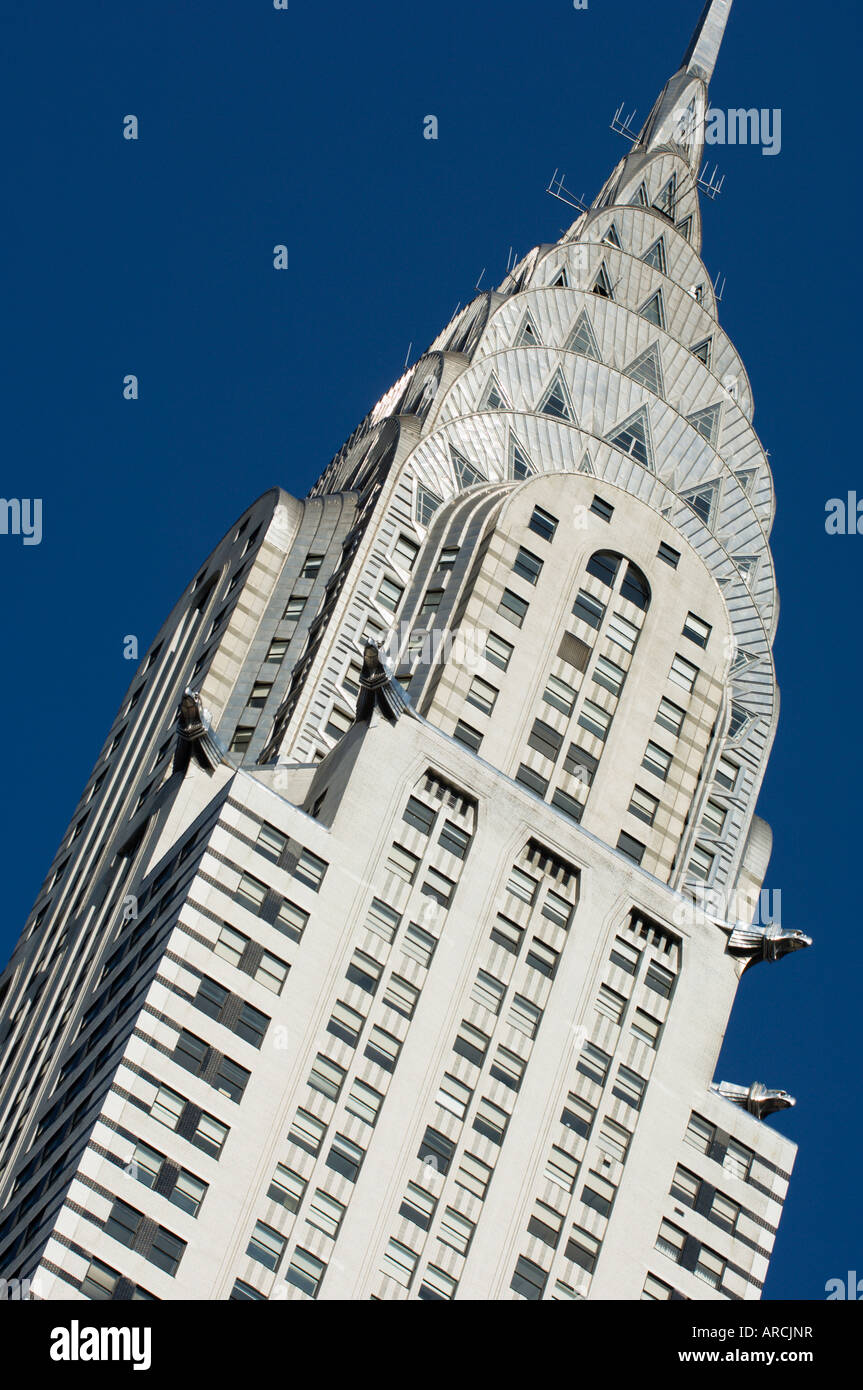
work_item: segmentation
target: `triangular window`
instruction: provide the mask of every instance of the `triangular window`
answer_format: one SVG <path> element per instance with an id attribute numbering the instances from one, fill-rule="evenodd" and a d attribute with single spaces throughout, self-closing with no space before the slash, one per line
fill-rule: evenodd
<path id="1" fill-rule="evenodd" d="M 595 472 L 589 452 L 586 451 L 578 467 L 577 471 L 591 476 L 595 476 Z"/>
<path id="2" fill-rule="evenodd" d="M 653 206 L 669 218 L 673 217 L 674 207 L 676 198 L 677 182 L 676 175 L 673 174 L 663 188 Z"/>
<path id="3" fill-rule="evenodd" d="M 621 242 L 615 224 L 611 223 L 603 237 L 601 242 L 621 249 Z"/>
<path id="4" fill-rule="evenodd" d="M 526 314 L 514 344 L 516 347 L 525 346 L 536 346 L 541 345 L 539 336 L 530 315 Z"/>
<path id="5" fill-rule="evenodd" d="M 694 426 L 712 445 L 716 444 L 718 438 L 721 412 L 721 405 L 718 403 L 696 412 L 688 417 L 688 422 Z"/>
<path id="6" fill-rule="evenodd" d="M 420 484 L 417 490 L 415 517 L 418 523 L 427 528 L 434 513 L 441 504 L 442 499 Z"/>
<path id="7" fill-rule="evenodd" d="M 573 422 L 574 417 L 564 382 L 559 370 L 553 378 L 538 408 L 538 413 Z"/>
<path id="8" fill-rule="evenodd" d="M 643 466 L 653 471 L 652 447 L 650 441 L 648 416 L 645 407 L 641 408 L 606 437 L 610 443 L 630 456 Z"/>
<path id="9" fill-rule="evenodd" d="M 599 351 L 587 312 L 583 310 L 578 317 L 571 333 L 565 345 L 566 350 L 573 351 L 597 361 L 601 360 Z"/>
<path id="10" fill-rule="evenodd" d="M 561 269 L 559 274 L 553 283 L 553 287 L 561 287 L 568 288 L 569 284 L 565 267 Z"/>
<path id="11" fill-rule="evenodd" d="M 467 488 L 479 483 L 488 481 L 475 465 L 470 462 L 453 447 L 451 453 L 453 468 L 459 488 Z"/>
<path id="12" fill-rule="evenodd" d="M 712 348 L 712 337 L 709 337 L 694 345 L 690 350 L 693 355 L 703 362 L 706 366 L 710 367 Z"/>
<path id="13" fill-rule="evenodd" d="M 657 344 L 653 343 L 628 366 L 624 368 L 624 374 L 661 397 L 664 393 L 661 360 Z"/>
<path id="14" fill-rule="evenodd" d="M 492 376 L 489 382 L 480 407 L 481 410 L 490 411 L 494 411 L 505 410 L 509 408 L 508 402 L 504 398 L 497 382 L 496 378 Z"/>
<path id="15" fill-rule="evenodd" d="M 647 207 L 650 205 L 646 185 L 642 182 L 631 201 L 631 206 L 636 206 Z"/>
<path id="16" fill-rule="evenodd" d="M 522 480 L 534 474 L 533 466 L 514 434 L 511 434 L 509 448 L 509 472 L 511 477 L 517 480 Z"/>
<path id="17" fill-rule="evenodd" d="M 757 556 L 748 556 L 742 555 L 733 557 L 735 563 L 745 583 L 751 588 L 759 562 Z"/>
<path id="18" fill-rule="evenodd" d="M 751 496 L 757 476 L 757 470 L 753 469 L 745 469 L 735 473 L 735 476 L 744 492 L 747 496 Z"/>
<path id="19" fill-rule="evenodd" d="M 686 217 L 683 221 L 678 224 L 677 229 L 687 240 L 691 240 L 692 226 L 692 215 Z"/>
<path id="20" fill-rule="evenodd" d="M 653 244 L 644 255 L 642 259 L 645 264 L 659 270 L 663 275 L 667 274 L 667 259 L 664 238 L 660 237 Z"/>
<path id="21" fill-rule="evenodd" d="M 727 735 L 731 740 L 735 739 L 744 731 L 750 720 L 750 716 L 747 711 L 737 704 L 732 703 L 731 710 L 731 715 Z"/>
<path id="22" fill-rule="evenodd" d="M 683 499 L 699 517 L 706 526 L 710 527 L 718 491 L 718 484 L 714 483 L 700 488 L 690 490 L 681 494 Z"/>
<path id="23" fill-rule="evenodd" d="M 660 289 L 642 307 L 639 312 L 643 318 L 661 328 L 665 329 L 665 313 L 662 293 Z"/>
<path id="24" fill-rule="evenodd" d="M 598 273 L 591 288 L 593 293 L 605 298 L 609 299 L 613 298 L 611 285 L 604 262 L 600 266 Z"/>

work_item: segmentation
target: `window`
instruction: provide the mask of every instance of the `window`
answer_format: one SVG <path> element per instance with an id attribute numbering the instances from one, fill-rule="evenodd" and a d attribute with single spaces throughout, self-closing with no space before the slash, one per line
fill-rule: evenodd
<path id="1" fill-rule="evenodd" d="M 397 974 L 392 974 L 384 993 L 383 1003 L 408 1019 L 412 1017 L 420 992 L 418 988 Z"/>
<path id="2" fill-rule="evenodd" d="M 407 570 L 411 571 L 420 549 L 419 544 L 401 532 L 393 548 L 392 555 L 393 560 Z"/>
<path id="3" fill-rule="evenodd" d="M 585 671 L 590 658 L 592 648 L 586 643 L 566 630 L 562 635 L 557 654 L 558 658 L 567 664 L 572 666 L 581 673 Z"/>
<path id="4" fill-rule="evenodd" d="M 413 1182 L 409 1182 L 399 1210 L 399 1215 L 411 1221 L 424 1231 L 428 1231 L 431 1223 L 436 1205 L 436 1199 L 428 1190 Z"/>
<path id="5" fill-rule="evenodd" d="M 720 1192 L 715 1192 L 709 1214 L 709 1219 L 730 1234 L 734 1235 L 741 1210 L 740 1206 Z"/>
<path id="6" fill-rule="evenodd" d="M 141 1224 L 144 1219 L 143 1214 L 122 1201 L 116 1200 L 105 1223 L 104 1230 L 106 1234 L 127 1247 L 132 1247 Z"/>
<path id="7" fill-rule="evenodd" d="M 432 866 L 426 870 L 426 876 L 421 888 L 421 893 L 432 898 L 442 907 L 446 908 L 450 905 L 456 886 L 455 881 L 451 879 Z"/>
<path id="8" fill-rule="evenodd" d="M 260 827 L 256 841 L 256 851 L 272 862 L 277 864 L 288 843 L 288 837 L 268 823 L 264 822 Z"/>
<path id="9" fill-rule="evenodd" d="M 640 950 L 631 945 L 620 937 L 616 937 L 609 959 L 612 963 L 632 976 L 636 974 L 641 955 Z"/>
<path id="10" fill-rule="evenodd" d="M 403 820 L 426 835 L 430 834 L 436 817 L 436 811 L 415 797 L 411 795 L 403 812 Z"/>
<path id="11" fill-rule="evenodd" d="M 213 947 L 214 952 L 234 966 L 238 965 L 249 942 L 249 938 L 238 932 L 227 924 L 223 924 L 217 940 Z"/>
<path id="12" fill-rule="evenodd" d="M 626 676 L 625 671 L 616 664 L 603 656 L 599 656 L 594 667 L 593 678 L 596 683 L 616 696 L 620 695 Z"/>
<path id="13" fill-rule="evenodd" d="M 91 1259 L 90 1263 L 80 1286 L 80 1291 L 85 1298 L 94 1301 L 102 1301 L 111 1300 L 121 1277 L 120 1273 L 98 1259 Z"/>
<path id="14" fill-rule="evenodd" d="M 423 1162 L 434 1168 L 437 1173 L 447 1174 L 456 1147 L 455 1143 L 438 1131 L 429 1126 L 426 1129 L 418 1151 L 417 1157 Z"/>
<path id="15" fill-rule="evenodd" d="M 292 596 L 288 601 L 285 608 L 282 620 L 297 623 L 302 613 L 306 603 L 306 599 L 298 596 Z"/>
<path id="16" fill-rule="evenodd" d="M 514 1091 L 518 1091 L 526 1068 L 526 1061 L 506 1047 L 499 1045 L 496 1052 L 493 1064 L 490 1069 L 490 1075 Z"/>
<path id="17" fill-rule="evenodd" d="M 724 830 L 727 814 L 725 809 L 713 800 L 708 800 L 702 818 L 702 824 L 705 829 L 714 834 L 721 836 Z"/>
<path id="18" fill-rule="evenodd" d="M 542 909 L 541 915 L 566 931 L 569 926 L 573 910 L 573 905 L 553 890 L 548 890 Z"/>
<path id="19" fill-rule="evenodd" d="M 149 1188 L 153 1188 L 158 1178 L 166 1156 L 140 1142 L 136 1144 L 132 1158 L 127 1166 L 126 1170 L 133 1178 Z"/>
<path id="20" fill-rule="evenodd" d="M 530 530 L 534 532 L 547 542 L 552 542 L 559 520 L 541 507 L 535 506 L 531 518 L 528 524 Z"/>
<path id="21" fill-rule="evenodd" d="M 384 1097 L 382 1093 L 359 1079 L 355 1079 L 351 1085 L 345 1107 L 346 1111 L 372 1127 L 376 1122 Z"/>
<path id="22" fill-rule="evenodd" d="M 584 590 L 580 590 L 572 611 L 573 615 L 586 623 L 592 628 L 596 630 L 600 628 L 605 612 L 605 605 Z"/>
<path id="23" fill-rule="evenodd" d="M 608 587 L 613 587 L 620 563 L 620 556 L 608 551 L 599 551 L 590 557 L 586 567 L 586 572 Z"/>
<path id="24" fill-rule="evenodd" d="M 632 1033 L 653 1048 L 657 1048 L 662 1026 L 661 1022 L 637 1007 L 631 1025 Z"/>
<path id="25" fill-rule="evenodd" d="M 331 1100 L 335 1100 L 338 1096 L 346 1074 L 345 1069 L 329 1059 L 324 1054 L 318 1053 L 308 1079 L 308 1085 Z"/>
<path id="26" fill-rule="evenodd" d="M 670 681 L 690 693 L 693 691 L 696 678 L 699 673 L 697 668 L 677 654 L 673 660 L 669 676 Z"/>
<path id="27" fill-rule="evenodd" d="M 675 569 L 677 569 L 681 553 L 663 541 L 660 545 L 657 553 L 658 557 Z"/>
<path id="28" fill-rule="evenodd" d="M 728 759 L 719 758 L 714 775 L 714 779 L 718 785 L 729 791 L 733 791 L 736 785 L 740 769 Z"/>
<path id="29" fill-rule="evenodd" d="M 393 1035 L 375 1024 L 371 1030 L 364 1056 L 389 1072 L 393 1072 L 401 1047 L 401 1042 Z"/>
<path id="30" fill-rule="evenodd" d="M 198 1148 L 216 1158 L 220 1156 L 229 1132 L 229 1128 L 214 1117 L 204 1112 L 201 1116 L 190 1142 Z"/>
<path id="31" fill-rule="evenodd" d="M 419 1291 L 418 1297 L 425 1301 L 436 1301 L 451 1300 L 457 1287 L 457 1281 L 438 1267 L 428 1264 Z"/>
<path id="32" fill-rule="evenodd" d="M 595 1211 L 601 1216 L 606 1217 L 610 1215 L 616 1191 L 614 1186 L 596 1173 L 590 1172 L 590 1184 L 586 1184 L 582 1190 L 581 1199 L 585 1206 Z"/>
<path id="33" fill-rule="evenodd" d="M 435 614 L 439 609 L 444 593 L 443 589 L 430 589 L 425 592 L 419 612 L 419 618 Z"/>
<path id="34" fill-rule="evenodd" d="M 250 1076 L 250 1072 L 227 1057 L 221 1057 L 212 1084 L 220 1092 L 239 1105 Z"/>
<path id="35" fill-rule="evenodd" d="M 689 613 L 683 627 L 683 636 L 696 643 L 699 647 L 706 648 L 712 631 L 711 626 L 693 614 Z"/>
<path id="36" fill-rule="evenodd" d="M 317 576 L 321 568 L 324 558 L 324 554 L 308 554 L 305 560 L 300 575 L 300 579 L 312 579 Z"/>
<path id="37" fill-rule="evenodd" d="M 402 945 L 402 952 L 425 969 L 429 966 L 437 944 L 436 938 L 412 921 L 407 927 Z"/>
<path id="38" fill-rule="evenodd" d="M 208 1189 L 208 1185 L 186 1170 L 180 1170 L 175 1181 L 174 1187 L 168 1199 L 172 1203 L 192 1216 L 196 1218 Z"/>
<path id="39" fill-rule="evenodd" d="M 489 1035 L 485 1033 L 467 1020 L 462 1020 L 453 1047 L 454 1051 L 476 1066 L 481 1066 L 483 1062 L 490 1040 Z"/>
<path id="40" fill-rule="evenodd" d="M 510 1027 L 531 1039 L 535 1038 L 542 1015 L 542 1009 L 522 995 L 516 994 L 513 999 L 507 1021 Z"/>
<path id="41" fill-rule="evenodd" d="M 749 1181 L 755 1156 L 754 1152 L 743 1145 L 734 1140 L 730 1140 L 728 1144 L 722 1163 L 724 1170 L 734 1177 L 745 1182 Z"/>
<path id="42" fill-rule="evenodd" d="M 672 761 L 672 754 L 652 742 L 648 742 L 642 762 L 642 767 L 660 778 L 663 782 L 667 780 Z"/>
<path id="43" fill-rule="evenodd" d="M 439 845 L 453 855 L 462 860 L 466 857 L 467 850 L 470 844 L 470 836 L 467 831 L 457 826 L 452 822 L 446 819 L 438 841 Z"/>
<path id="44" fill-rule="evenodd" d="M 493 664 L 503 670 L 507 668 L 514 649 L 511 644 L 490 631 L 486 639 L 485 652 L 485 657 Z"/>
<path id="45" fill-rule="evenodd" d="M 636 626 L 615 612 L 610 619 L 607 627 L 606 634 L 609 639 L 630 654 L 634 651 L 638 636 L 638 630 Z"/>
<path id="46" fill-rule="evenodd" d="M 346 974 L 348 980 L 368 992 L 373 994 L 376 989 L 384 968 L 372 957 L 358 948 L 354 952 Z"/>
<path id="47" fill-rule="evenodd" d="M 662 1220 L 659 1233 L 654 1247 L 678 1264 L 680 1261 L 686 1241 L 686 1232 L 667 1220 Z"/>
<path id="48" fill-rule="evenodd" d="M 589 1273 L 594 1271 L 600 1248 L 601 1241 L 586 1230 L 574 1224 L 572 1234 L 565 1250 L 566 1258 Z"/>
<path id="49" fill-rule="evenodd" d="M 377 594 L 377 602 L 391 612 L 395 612 L 404 593 L 403 587 L 388 577 L 384 577 L 381 582 Z"/>
<path id="50" fill-rule="evenodd" d="M 572 713 L 577 695 L 577 690 L 557 676 L 549 675 L 543 695 L 543 700 L 565 715 L 569 717 Z"/>
<path id="51" fill-rule="evenodd" d="M 459 547 L 455 546 L 451 546 L 442 548 L 438 560 L 438 568 L 452 568 L 456 563 L 459 552 Z"/>
<path id="52" fill-rule="evenodd" d="M 614 510 L 613 506 L 599 496 L 595 495 L 590 506 L 590 511 L 595 514 L 608 523 L 611 521 Z"/>
<path id="53" fill-rule="evenodd" d="M 577 1065 L 577 1070 L 601 1087 L 605 1085 L 612 1059 L 608 1054 L 591 1042 L 586 1042 L 580 1055 Z"/>
<path id="54" fill-rule="evenodd" d="M 718 1253 L 702 1245 L 694 1269 L 695 1276 L 715 1289 L 720 1289 L 725 1271 L 726 1262 Z"/>
<path id="55" fill-rule="evenodd" d="M 612 722 L 612 716 L 590 700 L 585 699 L 578 720 L 578 724 L 599 739 L 605 741 Z"/>
<path id="56" fill-rule="evenodd" d="M 258 1221 L 251 1236 L 246 1252 L 249 1257 L 265 1266 L 268 1270 L 275 1271 L 278 1265 L 285 1248 L 286 1240 L 279 1232 L 265 1223 Z"/>
<path id="57" fill-rule="evenodd" d="M 394 841 L 386 861 L 385 868 L 396 877 L 409 884 L 413 884 L 420 862 L 420 858 Z"/>
<path id="58" fill-rule="evenodd" d="M 674 1290 L 667 1284 L 652 1274 L 648 1273 L 642 1294 L 642 1301 L 668 1301 L 673 1298 Z"/>
<path id="59" fill-rule="evenodd" d="M 375 898 L 371 903 L 368 911 L 365 925 L 368 930 L 378 936 L 389 945 L 393 940 L 401 921 L 401 915 L 381 899 Z"/>
<path id="60" fill-rule="evenodd" d="M 472 1089 L 447 1072 L 440 1086 L 436 1098 L 436 1104 L 455 1116 L 459 1120 L 463 1121 L 473 1093 Z"/>
<path id="61" fill-rule="evenodd" d="M 473 678 L 465 700 L 479 709 L 483 714 L 491 715 L 498 695 L 498 689 L 478 676 Z"/>
<path id="62" fill-rule="evenodd" d="M 523 547 L 519 548 L 513 567 L 513 572 L 534 586 L 537 582 L 543 568 L 543 561 L 538 557 Z"/>
<path id="63" fill-rule="evenodd" d="M 479 1101 L 473 1123 L 473 1129 L 496 1144 L 502 1144 L 509 1118 L 506 1111 L 486 1098 Z"/>
<path id="64" fill-rule="evenodd" d="M 548 1276 L 542 1268 L 524 1256 L 519 1256 L 514 1274 L 511 1283 L 511 1289 L 528 1301 L 538 1301 L 542 1299 Z"/>
<path id="65" fill-rule="evenodd" d="M 499 1013 L 502 1002 L 506 992 L 506 985 L 487 971 L 479 970 L 470 995 L 472 1001 L 476 1002 L 496 1015 Z"/>
<path id="66" fill-rule="evenodd" d="M 559 953 L 535 936 L 526 957 L 527 965 L 548 978 L 554 978 L 559 960 Z"/>
<path id="67" fill-rule="evenodd" d="M 466 1151 L 462 1156 L 454 1180 L 456 1185 L 462 1187 L 482 1200 L 486 1195 L 493 1171 L 490 1166 Z"/>
<path id="68" fill-rule="evenodd" d="M 319 890 L 328 866 L 327 862 L 303 848 L 293 874 L 295 878 L 316 892 Z"/>
<path id="69" fill-rule="evenodd" d="M 186 1030 L 180 1030 L 171 1058 L 177 1064 L 197 1076 L 201 1073 L 204 1067 L 209 1049 L 206 1042 Z"/>
<path id="70" fill-rule="evenodd" d="M 617 849 L 636 864 L 640 865 L 646 851 L 646 845 L 622 830 L 617 843 Z"/>
<path id="71" fill-rule="evenodd" d="M 676 978 L 673 972 L 655 961 L 651 961 L 645 977 L 645 986 L 664 998 L 670 998 Z"/>
<path id="72" fill-rule="evenodd" d="M 440 1241 L 463 1255 L 467 1254 L 476 1224 L 452 1207 L 447 1207 L 441 1220 L 438 1235 Z"/>
<path id="73" fill-rule="evenodd" d="M 596 1107 L 574 1093 L 570 1091 L 560 1118 L 561 1124 L 583 1138 L 589 1138 L 596 1114 Z"/>
<path id="74" fill-rule="evenodd" d="M 282 988 L 287 977 L 289 968 L 287 963 L 265 951 L 262 955 L 253 977 L 255 981 L 277 995 L 281 993 Z"/>
<path id="75" fill-rule="evenodd" d="M 714 1143 L 716 1131 L 714 1126 L 697 1114 L 693 1113 L 690 1118 L 684 1137 L 684 1142 L 702 1154 L 708 1155 Z"/>
<path id="76" fill-rule="evenodd" d="M 564 764 L 564 771 L 573 776 L 585 786 L 589 787 L 592 783 L 598 764 L 598 759 L 573 743 L 571 743 Z"/>
<path id="77" fill-rule="evenodd" d="M 521 629 L 529 606 L 526 600 L 506 588 L 503 593 L 497 610 L 500 615 Z"/>
<path id="78" fill-rule="evenodd" d="M 334 1138 L 325 1163 L 328 1167 L 354 1183 L 361 1167 L 365 1151 L 357 1144 L 338 1132 Z"/>
<path id="79" fill-rule="evenodd" d="M 334 1239 L 337 1235 L 340 1223 L 346 1209 L 346 1206 L 321 1189 L 317 1189 L 309 1204 L 306 1214 L 306 1219 L 311 1226 L 321 1231 L 326 1235 Z"/>
<path id="80" fill-rule="evenodd" d="M 327 1031 L 352 1047 L 356 1046 L 365 1019 L 363 1015 L 347 1005 L 342 1001 L 337 1001 L 327 1025 Z"/>
<path id="81" fill-rule="evenodd" d="M 564 737 L 541 719 L 535 719 L 528 740 L 529 746 L 554 762 L 560 751 Z"/>
<path id="82" fill-rule="evenodd" d="M 515 897 L 529 905 L 533 905 L 539 885 L 539 881 L 517 866 L 513 866 L 506 884 L 507 891 Z"/>
<path id="83" fill-rule="evenodd" d="M 478 751 L 482 742 L 482 733 L 459 718 L 452 737 L 474 752 Z"/>
<path id="84" fill-rule="evenodd" d="M 702 1185 L 700 1178 L 685 1167 L 678 1165 L 676 1169 L 669 1194 L 690 1207 L 695 1207 Z"/>
<path id="85" fill-rule="evenodd" d="M 598 1146 L 601 1151 L 616 1162 L 624 1163 L 632 1136 L 630 1131 L 612 1119 L 607 1117 L 602 1120 L 599 1133 Z"/>
<path id="86" fill-rule="evenodd" d="M 248 708 L 262 708 L 265 704 L 273 683 L 257 681 L 253 685 L 252 690 L 248 700 Z"/>
<path id="87" fill-rule="evenodd" d="M 523 937 L 524 929 L 510 919 L 499 913 L 496 918 L 496 922 L 490 934 L 491 940 L 517 955 Z"/>
<path id="88" fill-rule="evenodd" d="M 298 1288 L 312 1298 L 316 1297 L 320 1284 L 326 1269 L 326 1265 L 308 1251 L 298 1247 L 294 1252 L 285 1275 L 286 1282 Z"/>
<path id="89" fill-rule="evenodd" d="M 548 779 L 544 777 L 526 764 L 520 764 L 515 780 L 539 796 L 544 797 L 548 787 Z"/>
<path id="90" fill-rule="evenodd" d="M 241 878 L 239 885 L 234 895 L 235 899 L 250 910 L 256 913 L 260 911 L 268 890 L 266 885 L 245 872 Z"/>
<path id="91" fill-rule="evenodd" d="M 702 847 L 696 846 L 693 851 L 688 868 L 689 875 L 697 880 L 706 881 L 710 878 L 715 861 L 715 856 Z"/>
<path id="92" fill-rule="evenodd" d="M 553 1146 L 546 1164 L 544 1175 L 546 1179 L 558 1186 L 567 1193 L 571 1193 L 574 1189 L 580 1165 L 577 1161 L 563 1149 L 557 1146 Z"/>
<path id="93" fill-rule="evenodd" d="M 234 1283 L 231 1293 L 229 1297 L 229 1301 L 267 1301 L 265 1295 L 261 1293 L 252 1286 L 241 1279 L 237 1278 Z"/>
<path id="94" fill-rule="evenodd" d="M 273 924 L 277 930 L 296 941 L 300 940 L 308 920 L 309 914 L 289 900 L 283 899 L 278 914 Z"/>
<path id="95" fill-rule="evenodd" d="M 629 1105 L 637 1111 L 640 1109 L 647 1083 L 643 1078 L 626 1066 L 622 1065 L 618 1068 L 616 1080 L 612 1088 L 612 1095 Z"/>
<path id="96" fill-rule="evenodd" d="M 602 983 L 599 990 L 595 1006 L 597 1012 L 602 1016 L 618 1026 L 621 1022 L 626 1005 L 626 999 L 607 985 Z"/>
<path id="97" fill-rule="evenodd" d="M 289 1212 L 296 1212 L 301 1202 L 306 1189 L 306 1181 L 296 1172 L 283 1164 L 278 1164 L 267 1194 L 269 1200 L 277 1202 Z"/>
<path id="98" fill-rule="evenodd" d="M 354 721 L 353 716 L 334 705 L 327 718 L 324 731 L 328 735 L 336 740 L 342 737 L 351 727 Z M 315 814 L 321 803 L 317 802 L 315 808 Z"/>
<path id="99" fill-rule="evenodd" d="M 633 791 L 628 809 L 629 813 L 641 820 L 649 826 L 653 826 L 659 806 L 659 800 L 641 788 L 636 786 Z"/>
<path id="100" fill-rule="evenodd" d="M 676 736 L 680 735 L 685 716 L 684 712 L 679 706 L 663 697 L 656 718 L 656 723 Z"/>

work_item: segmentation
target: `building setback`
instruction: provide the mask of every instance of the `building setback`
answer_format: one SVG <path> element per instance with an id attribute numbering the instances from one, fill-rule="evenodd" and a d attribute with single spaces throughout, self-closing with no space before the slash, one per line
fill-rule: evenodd
<path id="1" fill-rule="evenodd" d="M 782 1091 L 717 1081 L 714 1069 L 741 973 L 809 942 L 754 913 L 771 851 L 770 829 L 753 813 L 778 718 L 772 654 L 778 604 L 768 541 L 775 499 L 744 366 L 718 322 L 715 294 L 702 260 L 698 182 L 708 90 L 731 0 L 710 0 L 683 61 L 601 193 L 558 242 L 534 248 L 495 291 L 476 296 L 372 410 L 302 502 L 275 488 L 246 511 L 190 583 L 137 671 L 21 938 L 0 980 L 0 1274 L 29 1280 L 39 1299 L 754 1299 L 760 1297 L 796 1150 L 764 1118 L 794 1102 Z"/>

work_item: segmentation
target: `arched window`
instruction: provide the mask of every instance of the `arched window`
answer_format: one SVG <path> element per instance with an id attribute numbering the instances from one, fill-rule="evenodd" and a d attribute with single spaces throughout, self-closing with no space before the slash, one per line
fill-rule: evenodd
<path id="1" fill-rule="evenodd" d="M 643 611 L 647 611 L 651 597 L 650 588 L 646 578 L 640 569 L 617 552 L 603 550 L 593 554 L 587 564 L 587 572 L 610 588 L 614 588 L 621 566 L 626 565 L 620 588 L 621 595 Z"/>

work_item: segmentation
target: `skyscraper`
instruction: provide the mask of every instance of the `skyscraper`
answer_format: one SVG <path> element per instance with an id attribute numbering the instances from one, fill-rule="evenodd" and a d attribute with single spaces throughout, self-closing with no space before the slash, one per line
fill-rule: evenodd
<path id="1" fill-rule="evenodd" d="M 534 248 L 495 291 L 476 296 L 372 410 L 302 502 L 276 489 L 259 499 L 220 542 L 176 605 L 135 676 L 0 986 L 0 1271 L 47 1299 L 573 1299 L 758 1298 L 793 1164 L 794 1146 L 764 1122 L 792 1098 L 748 1078 L 716 1079 L 715 1064 L 741 972 L 809 943 L 759 910 L 771 832 L 753 812 L 778 717 L 772 655 L 777 599 L 768 541 L 774 496 L 744 367 L 718 322 L 714 290 L 700 258 L 699 182 L 708 91 L 731 0 L 710 0 L 684 58 L 622 162 L 559 242 Z"/>

